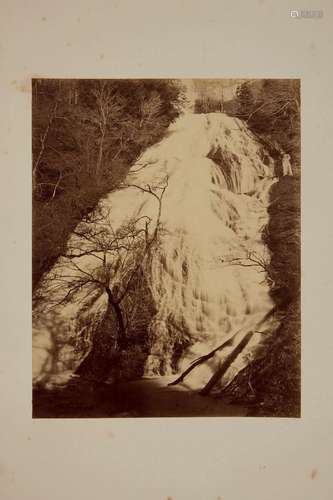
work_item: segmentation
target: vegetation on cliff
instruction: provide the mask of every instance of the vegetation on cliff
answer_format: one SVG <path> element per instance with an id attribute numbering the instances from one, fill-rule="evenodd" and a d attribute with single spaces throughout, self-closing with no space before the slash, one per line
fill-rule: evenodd
<path id="1" fill-rule="evenodd" d="M 265 240 L 271 252 L 271 259 L 268 269 L 272 282 L 271 294 L 277 305 L 277 312 L 281 318 L 281 324 L 277 331 L 269 337 L 263 346 L 261 354 L 240 373 L 223 393 L 223 397 L 228 398 L 234 402 L 240 402 L 250 407 L 250 414 L 263 416 L 294 417 L 300 416 L 301 341 L 300 336 L 300 184 L 300 178 L 287 176 L 272 186 L 270 194 L 271 202 L 269 209 L 270 219 L 265 231 Z"/>
<path id="2" fill-rule="evenodd" d="M 32 142 L 33 164 L 32 178 L 33 196 L 33 287 L 37 285 L 41 277 L 64 251 L 67 240 L 76 225 L 90 213 L 102 196 L 114 189 L 126 175 L 131 164 L 151 145 L 161 139 L 169 124 L 179 116 L 184 98 L 183 90 L 177 81 L 171 80 L 72 80 L 34 79 L 32 93 Z"/>

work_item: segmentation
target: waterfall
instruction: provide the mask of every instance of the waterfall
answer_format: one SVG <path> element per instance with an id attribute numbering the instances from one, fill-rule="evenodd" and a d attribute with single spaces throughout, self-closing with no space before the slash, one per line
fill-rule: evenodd
<path id="1" fill-rule="evenodd" d="M 218 366 L 249 331 L 253 332 L 251 339 L 240 355 L 234 361 L 223 378 L 224 386 L 254 356 L 264 336 L 274 331 L 277 326 L 269 314 L 274 305 L 269 292 L 269 282 L 264 269 L 270 257 L 262 238 L 262 232 L 268 220 L 269 187 L 275 182 L 273 160 L 242 121 L 222 113 L 198 114 L 186 113 L 170 126 L 164 139 L 148 149 L 131 168 L 122 187 L 100 200 L 99 211 L 107 215 L 107 223 L 100 219 L 98 225 L 110 239 L 133 220 L 137 221 L 140 240 L 126 253 L 110 253 L 108 266 L 112 288 L 118 284 L 120 262 L 127 258 L 129 269 L 135 269 L 138 254 L 142 259 L 146 281 L 156 310 L 149 322 L 150 351 L 144 367 L 145 376 L 182 372 L 194 360 L 212 350 L 225 340 L 232 339 L 231 345 L 189 374 L 185 383 L 192 388 L 201 388 L 210 378 Z M 70 302 L 65 300 L 71 282 L 79 276 L 96 276 L 96 255 L 81 250 L 82 255 L 69 261 L 62 257 L 43 280 L 37 293 L 38 299 L 34 312 L 33 359 L 34 381 L 47 384 L 65 383 L 90 350 L 94 332 L 103 319 L 107 306 L 107 294 L 90 278 Z M 89 249 L 78 229 L 69 239 L 68 248 Z M 152 236 L 158 222 L 158 245 L 150 249 L 148 259 L 143 252 L 144 240 Z M 163 198 L 152 195 L 163 190 Z M 135 313 L 140 316 L 140 306 Z"/>

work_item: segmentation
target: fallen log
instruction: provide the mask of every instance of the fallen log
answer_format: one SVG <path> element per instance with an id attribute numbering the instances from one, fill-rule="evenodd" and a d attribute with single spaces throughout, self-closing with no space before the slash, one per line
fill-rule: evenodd
<path id="1" fill-rule="evenodd" d="M 215 355 L 215 353 L 222 349 L 231 345 L 232 345 L 234 337 L 240 332 L 238 330 L 235 334 L 223 343 L 206 355 L 199 357 L 174 381 L 168 384 L 170 386 L 176 385 L 184 380 L 185 377 L 197 366 L 208 360 Z"/>
<path id="2" fill-rule="evenodd" d="M 241 341 L 236 347 L 227 357 L 205 386 L 200 392 L 201 395 L 208 395 L 212 389 L 218 382 L 226 372 L 237 357 L 243 350 L 252 338 L 254 332 L 249 332 Z"/>
<path id="3" fill-rule="evenodd" d="M 186 376 L 197 366 L 203 363 L 213 357 L 218 351 L 230 346 L 233 342 L 234 338 L 239 334 L 241 330 L 239 330 L 233 334 L 223 343 L 217 347 L 207 354 L 202 356 L 198 358 L 193 362 L 191 364 L 176 380 L 167 385 L 170 386 L 176 385 L 183 381 Z M 271 316 L 278 310 L 277 306 L 274 306 L 256 325 L 253 331 L 255 331 Z"/>

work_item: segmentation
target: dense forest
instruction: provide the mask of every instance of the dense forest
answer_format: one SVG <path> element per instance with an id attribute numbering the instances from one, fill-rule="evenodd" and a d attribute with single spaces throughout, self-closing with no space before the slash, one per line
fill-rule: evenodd
<path id="1" fill-rule="evenodd" d="M 32 178 L 33 196 L 33 288 L 37 285 L 41 277 L 64 252 L 68 237 L 75 226 L 92 211 L 102 196 L 116 188 L 126 175 L 131 164 L 140 157 L 147 147 L 160 140 L 170 123 L 178 117 L 184 101 L 184 92 L 178 81 L 170 80 L 68 80 L 34 79 L 32 87 L 32 142 L 33 164 Z"/>

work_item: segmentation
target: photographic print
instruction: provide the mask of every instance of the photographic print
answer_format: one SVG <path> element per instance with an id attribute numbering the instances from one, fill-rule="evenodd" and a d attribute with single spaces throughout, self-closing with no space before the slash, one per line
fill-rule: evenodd
<path id="1" fill-rule="evenodd" d="M 300 79 L 37 79 L 32 80 L 33 340 L 33 414 L 34 418 L 237 417 L 300 417 L 301 360 L 300 293 Z"/>

